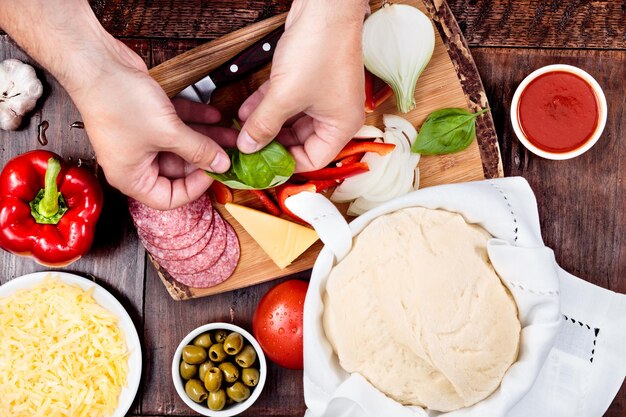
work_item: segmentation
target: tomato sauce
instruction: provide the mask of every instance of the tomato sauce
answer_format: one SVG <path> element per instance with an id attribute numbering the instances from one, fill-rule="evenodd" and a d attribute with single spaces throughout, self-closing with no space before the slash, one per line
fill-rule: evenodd
<path id="1" fill-rule="evenodd" d="M 518 120 L 524 135 L 532 144 L 541 149 L 549 152 L 558 153 L 568 152 L 581 147 L 592 137 L 598 125 L 599 119 L 599 105 L 597 97 L 591 86 L 579 76 L 565 71 L 555 71 L 540 75 L 528 84 L 521 94 L 518 107 Z"/>

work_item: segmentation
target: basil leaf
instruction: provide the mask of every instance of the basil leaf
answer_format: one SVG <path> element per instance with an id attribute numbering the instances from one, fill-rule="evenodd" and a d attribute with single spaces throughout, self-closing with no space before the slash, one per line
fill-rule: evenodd
<path id="1" fill-rule="evenodd" d="M 456 108 L 448 108 L 435 111 L 429 115 L 423 124 L 416 139 L 411 148 L 413 153 L 419 153 L 425 155 L 434 155 L 454 153 L 462 150 L 468 147 L 475 138 L 475 119 L 489 109 L 484 109 L 476 113 L 471 113 L 464 109 Z"/>
<path id="2" fill-rule="evenodd" d="M 249 154 L 240 153 L 238 149 L 229 149 L 226 151 L 231 160 L 231 167 L 227 172 L 220 174 L 209 172 L 207 174 L 217 180 L 234 189 L 262 189 L 274 187 L 287 181 L 293 173 L 295 168 L 295 161 L 289 152 L 278 142 L 272 141 L 270 144 L 255 153 Z"/>

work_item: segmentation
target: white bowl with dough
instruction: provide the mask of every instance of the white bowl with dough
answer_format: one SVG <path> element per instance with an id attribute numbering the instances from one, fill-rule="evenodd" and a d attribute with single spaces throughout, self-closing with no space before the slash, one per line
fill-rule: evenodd
<path id="1" fill-rule="evenodd" d="M 557 267 L 552 251 L 544 246 L 541 236 L 535 199 L 526 181 L 518 177 L 426 188 L 393 200 L 358 217 L 348 225 L 334 206 L 320 194 L 301 193 L 286 200 L 286 205 L 291 211 L 313 225 L 325 245 L 315 262 L 304 308 L 304 390 L 308 412 L 307 417 L 329 417 L 340 414 L 352 417 L 375 417 L 385 415 L 397 417 L 424 417 L 428 415 L 464 417 L 487 415 L 491 417 L 502 417 L 519 402 L 534 383 L 552 347 L 562 320 L 559 308 L 559 299 Z M 410 207 L 421 207 L 459 213 L 468 224 L 478 225 L 495 238 L 486 242 L 489 258 L 502 282 L 515 300 L 521 325 L 521 335 L 517 360 L 506 370 L 497 389 L 477 403 L 444 414 L 417 406 L 404 405 L 379 390 L 358 372 L 350 373 L 343 368 L 326 334 L 323 320 L 325 309 L 324 298 L 329 277 L 334 267 L 350 253 L 354 240 L 372 222 L 379 217 Z M 351 320 L 350 314 L 340 319 L 349 322 L 355 332 L 365 324 Z"/>
<path id="2" fill-rule="evenodd" d="M 62 283 L 78 286 L 86 291 L 93 289 L 92 298 L 100 305 L 118 318 L 118 326 L 124 334 L 129 354 L 128 363 L 127 384 L 122 389 L 118 402 L 117 408 L 111 417 L 125 417 L 137 394 L 140 382 L 142 370 L 142 353 L 140 341 L 137 331 L 129 315 L 125 309 L 115 297 L 103 287 L 92 281 L 71 273 L 52 271 L 36 272 L 18 277 L 0 286 L 0 298 L 5 298 L 20 290 L 29 289 L 40 283 L 47 278 L 59 279 Z"/>

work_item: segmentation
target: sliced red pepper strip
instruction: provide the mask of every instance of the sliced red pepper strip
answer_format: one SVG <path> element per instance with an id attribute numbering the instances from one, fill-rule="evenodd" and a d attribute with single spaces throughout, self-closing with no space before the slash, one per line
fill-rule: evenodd
<path id="1" fill-rule="evenodd" d="M 216 201 L 220 204 L 233 203 L 233 194 L 230 188 L 220 182 L 216 180 L 212 184 L 209 189 L 212 193 Z"/>
<path id="2" fill-rule="evenodd" d="M 281 210 L 271 198 L 265 190 L 249 190 L 251 194 L 253 194 L 261 203 L 267 211 L 269 213 L 275 216 L 279 216 L 282 214 Z"/>
<path id="3" fill-rule="evenodd" d="M 373 107 L 372 112 L 394 95 L 392 88 L 387 84 L 385 83 L 379 90 L 374 93 L 372 99 L 373 103 Z"/>
<path id="4" fill-rule="evenodd" d="M 364 154 L 363 153 L 359 153 L 345 157 L 337 162 L 336 166 L 339 167 L 355 163 L 360 162 L 360 161 Z"/>
<path id="5" fill-rule="evenodd" d="M 373 74 L 366 69 L 364 70 L 365 76 L 364 75 L 365 83 L 365 100 L 364 107 L 366 112 L 372 112 L 375 107 L 374 100 L 374 81 L 375 79 Z"/>
<path id="6" fill-rule="evenodd" d="M 280 186 L 276 187 L 276 193 L 279 205 L 283 212 L 298 222 L 307 223 L 297 216 L 286 207 L 285 202 L 288 197 L 306 191 L 315 193 L 324 191 L 336 185 L 340 182 L 336 180 L 323 180 L 321 181 L 313 180 L 303 184 L 296 184 L 286 183 Z"/>
<path id="7" fill-rule="evenodd" d="M 102 189 L 96 178 L 87 169 L 65 165 L 59 156 L 49 151 L 37 150 L 20 155 L 8 162 L 0 174 L 0 247 L 17 255 L 31 256 L 41 264 L 54 267 L 65 266 L 78 259 L 88 251 L 94 239 L 96 224 L 102 209 L 103 199 Z"/>
<path id="8" fill-rule="evenodd" d="M 362 162 L 358 162 L 347 165 L 343 165 L 340 167 L 336 167 L 324 168 L 319 170 L 299 173 L 297 177 L 312 180 L 341 180 L 369 171 L 368 163 Z"/>
<path id="9" fill-rule="evenodd" d="M 362 154 L 368 152 L 374 152 L 382 156 L 387 154 L 394 150 L 396 145 L 391 143 L 374 142 L 362 141 L 350 141 L 339 153 L 333 160 L 334 161 L 341 160 L 349 156 L 357 154 Z"/>
<path id="10" fill-rule="evenodd" d="M 365 68 L 365 102 L 364 109 L 366 113 L 372 113 L 382 104 L 389 99 L 393 95 L 393 91 L 389 85 L 374 75 Z M 375 90 L 377 82 L 378 81 L 383 85 L 377 90 Z"/>

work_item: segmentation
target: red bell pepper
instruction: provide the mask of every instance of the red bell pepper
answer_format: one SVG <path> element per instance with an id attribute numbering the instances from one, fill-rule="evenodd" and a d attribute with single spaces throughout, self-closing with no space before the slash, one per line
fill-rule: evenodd
<path id="1" fill-rule="evenodd" d="M 96 224 L 102 208 L 103 200 L 102 188 L 96 179 L 87 169 L 71 166 L 66 166 L 58 155 L 44 150 L 36 150 L 21 155 L 9 161 L 0 174 L 0 247 L 17 255 L 31 256 L 42 265 L 58 267 L 67 265 L 75 261 L 88 251 L 94 238 Z"/>
<path id="2" fill-rule="evenodd" d="M 335 180 L 339 181 L 355 175 L 369 171 L 368 163 L 362 162 L 357 162 L 350 164 L 343 165 L 340 167 L 330 167 L 324 168 L 314 171 L 297 173 L 297 177 L 306 180 Z"/>
<path id="3" fill-rule="evenodd" d="M 366 69 L 365 70 L 365 103 L 364 107 L 366 113 L 373 113 L 378 107 L 392 96 L 393 96 L 393 91 L 389 85 L 381 80 L 383 84 L 378 90 L 375 90 L 375 85 L 377 77 Z"/>
<path id="4" fill-rule="evenodd" d="M 216 201 L 220 204 L 233 203 L 233 194 L 230 188 L 215 179 L 209 189 L 213 195 Z"/>
<path id="5" fill-rule="evenodd" d="M 374 87 L 374 75 L 366 69 L 364 71 L 365 75 L 364 80 L 365 78 L 365 84 L 364 88 L 365 92 L 365 100 L 364 107 L 366 112 L 372 112 L 367 109 L 372 109 L 374 105 L 373 99 Z"/>
<path id="6" fill-rule="evenodd" d="M 363 153 L 357 153 L 359 154 L 355 154 L 351 155 L 339 160 L 336 164 L 337 168 L 342 166 L 351 164 L 356 163 L 360 161 L 364 155 Z"/>
<path id="7" fill-rule="evenodd" d="M 249 190 L 251 194 L 255 196 L 269 213 L 275 216 L 280 216 L 281 212 L 280 208 L 276 204 L 271 198 L 265 190 Z"/>
<path id="8" fill-rule="evenodd" d="M 289 197 L 305 191 L 316 193 L 324 191 L 336 185 L 340 182 L 336 180 L 320 180 L 322 181 L 313 180 L 303 184 L 296 184 L 286 183 L 276 187 L 277 198 L 279 205 L 283 212 L 297 221 L 304 223 L 307 223 L 297 216 L 286 207 L 285 200 Z"/>
<path id="9" fill-rule="evenodd" d="M 347 157 L 353 155 L 358 154 L 362 154 L 368 152 L 373 152 L 377 153 L 382 156 L 388 154 L 394 150 L 396 145 L 391 143 L 376 142 L 362 141 L 354 141 L 352 140 L 345 146 L 333 160 L 334 161 L 342 160 Z"/>

